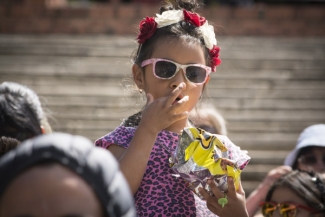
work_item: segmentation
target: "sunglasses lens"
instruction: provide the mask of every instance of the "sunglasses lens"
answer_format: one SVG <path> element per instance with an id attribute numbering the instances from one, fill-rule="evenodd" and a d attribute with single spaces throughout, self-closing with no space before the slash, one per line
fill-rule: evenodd
<path id="1" fill-rule="evenodd" d="M 171 78 L 176 72 L 177 67 L 176 66 L 174 63 L 165 61 L 157 61 L 155 65 L 155 75 L 161 78 L 166 79 Z"/>
<path id="2" fill-rule="evenodd" d="M 206 69 L 203 68 L 198 66 L 188 66 L 186 69 L 186 76 L 188 79 L 190 81 L 194 83 L 203 83 L 205 81 L 206 75 Z"/>
<path id="3" fill-rule="evenodd" d="M 280 213 L 282 216 L 283 217 L 294 217 L 296 213 L 297 210 L 295 205 L 293 204 L 289 204 L 283 203 L 285 204 L 281 204 L 280 207 Z"/>
<path id="4" fill-rule="evenodd" d="M 272 217 L 273 213 L 276 209 L 277 208 L 275 204 L 271 203 L 265 203 L 262 207 L 262 213 L 264 217 Z"/>

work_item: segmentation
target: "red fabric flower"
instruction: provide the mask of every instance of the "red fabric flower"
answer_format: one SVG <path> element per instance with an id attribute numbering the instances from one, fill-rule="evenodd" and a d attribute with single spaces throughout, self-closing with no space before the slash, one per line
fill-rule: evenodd
<path id="1" fill-rule="evenodd" d="M 214 45 L 212 49 L 209 52 L 211 59 L 211 65 L 210 63 L 212 71 L 215 71 L 216 67 L 217 66 L 221 64 L 221 59 L 219 57 L 220 47 L 219 47 L 215 45 Z"/>
<path id="2" fill-rule="evenodd" d="M 200 16 L 196 13 L 190 12 L 186 10 L 183 10 L 184 17 L 184 21 L 185 20 L 198 27 L 203 25 L 206 21 L 206 19 L 205 18 Z"/>
<path id="3" fill-rule="evenodd" d="M 152 17 L 146 17 L 145 19 L 140 22 L 139 26 L 140 32 L 137 38 L 138 43 L 141 44 L 142 44 L 154 34 L 157 28 L 157 23 L 156 23 L 154 18 Z"/>

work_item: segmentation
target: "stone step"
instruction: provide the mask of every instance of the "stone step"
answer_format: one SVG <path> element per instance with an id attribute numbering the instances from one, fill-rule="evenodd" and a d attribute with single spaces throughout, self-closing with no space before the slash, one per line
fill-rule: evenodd
<path id="1" fill-rule="evenodd" d="M 241 179 L 244 181 L 250 181 L 263 180 L 268 172 L 273 169 L 281 165 L 271 165 L 257 164 L 259 165 L 253 164 L 248 164 L 246 168 L 242 171 L 241 175 Z"/>
<path id="2" fill-rule="evenodd" d="M 25 35 L 21 34 L 0 34 L 0 43 L 5 45 L 8 44 L 13 45 L 23 44 L 42 45 L 47 45 L 64 46 L 68 48 L 69 45 L 79 47 L 83 46 L 88 48 L 92 46 L 103 47 L 129 47 L 135 44 L 135 40 L 133 36 L 121 35 L 77 35 L 79 36 L 64 34 Z M 231 49 L 238 50 L 242 48 L 251 48 L 258 47 L 256 48 L 267 47 L 275 49 L 275 47 L 286 49 L 306 49 L 310 47 L 318 47 L 325 46 L 324 37 L 278 37 L 256 36 L 225 36 L 227 37 L 217 36 L 219 42 Z"/>
<path id="3" fill-rule="evenodd" d="M 226 119 L 226 120 L 231 121 L 235 120 L 237 121 L 241 120 L 250 121 L 248 120 L 257 121 L 270 121 L 274 120 L 281 121 L 324 121 L 324 109 L 309 111 L 311 110 L 294 110 L 296 109 L 288 110 L 246 110 L 236 109 L 232 110 L 226 109 L 219 109 Z M 130 107 L 121 108 L 115 107 L 96 107 L 98 108 L 90 107 L 50 107 L 56 117 L 65 118 L 85 118 L 90 119 L 93 117 L 97 119 L 101 118 L 105 119 L 112 118 L 118 119 L 122 118 L 126 115 L 132 114 L 136 110 L 132 110 L 130 104 Z M 77 109 L 79 113 L 75 113 Z M 140 109 L 143 106 L 139 106 Z M 79 115 L 82 114 L 82 117 Z"/>
<path id="4" fill-rule="evenodd" d="M 275 149 L 273 150 L 266 150 L 268 151 L 262 150 L 250 150 L 248 151 L 248 155 L 251 156 L 251 159 L 249 163 L 251 165 L 275 165 L 275 166 L 283 164 L 284 160 L 288 154 L 291 150 Z"/>
<path id="5" fill-rule="evenodd" d="M 268 77 L 270 78 L 250 79 L 243 79 L 231 77 L 230 76 L 233 72 L 229 72 L 229 78 L 225 76 L 220 77 L 219 74 L 213 74 L 207 87 L 212 91 L 225 88 L 230 89 L 246 89 L 263 90 L 278 89 L 285 90 L 308 89 L 312 90 L 317 89 L 321 89 L 325 90 L 325 74 L 320 72 L 320 77 L 316 80 L 303 80 L 291 78 L 281 79 Z M 101 77 L 95 77 L 90 75 L 86 76 L 73 76 L 69 75 L 55 76 L 46 76 L 40 75 L 31 80 L 30 75 L 6 74 L 1 75 L 7 80 L 18 80 L 28 86 L 30 85 L 37 86 L 88 86 L 95 86 L 99 87 L 104 86 L 113 86 L 120 89 L 125 88 L 124 85 L 134 85 L 131 75 L 127 76 L 122 74 L 120 76 L 107 74 L 106 80 Z M 263 72 L 263 70 L 259 70 L 256 74 L 270 73 L 272 72 Z"/>
<path id="6" fill-rule="evenodd" d="M 50 56 L 0 55 L 0 74 L 16 74 L 39 75 L 81 75 L 106 76 L 117 75 L 130 76 L 132 64 L 130 58 L 126 57 L 78 57 Z M 281 59 L 277 60 L 270 60 L 266 59 L 262 60 L 256 59 L 247 60 L 243 59 L 237 59 L 235 60 L 223 58 L 223 62 L 217 69 L 217 73 L 212 73 L 212 77 L 226 77 L 250 79 L 272 78 L 277 79 L 289 79 L 287 78 L 300 79 L 304 78 L 307 79 L 324 78 L 324 73 L 322 73 L 325 68 L 325 62 L 322 60 L 313 59 L 309 60 L 285 60 Z"/>
<path id="7" fill-rule="evenodd" d="M 68 38 L 66 36 L 62 38 L 59 36 L 54 37 L 48 36 L 33 37 L 35 38 L 5 37 L 0 38 L 0 53 L 16 55 L 18 54 L 41 55 L 79 56 L 128 56 L 137 46 L 133 37 L 108 37 L 98 36 L 93 39 L 86 37 L 76 39 L 72 37 Z M 250 59 L 260 58 L 279 59 L 311 59 L 324 58 L 325 54 L 324 49 L 325 45 L 323 40 L 315 38 L 305 39 L 302 44 L 302 39 L 287 39 L 257 38 L 239 38 L 239 41 L 234 38 L 230 38 L 218 37 L 220 46 L 222 47 L 222 54 L 224 58 L 230 58 L 235 59 L 239 58 Z"/>
<path id="8" fill-rule="evenodd" d="M 259 181 L 246 181 L 242 180 L 241 183 L 245 192 L 246 199 L 251 193 L 251 192 L 255 190 L 262 181 L 263 180 Z"/>
<path id="9" fill-rule="evenodd" d="M 301 99 L 306 100 L 310 99 L 315 100 L 321 100 L 325 99 L 325 93 L 324 88 L 312 89 L 260 89 L 236 88 L 216 87 L 210 86 L 207 91 L 206 96 L 207 97 L 218 99 L 218 98 L 239 99 L 283 99 L 281 100 L 290 99 Z M 119 95 L 124 97 L 136 93 L 127 90 L 127 89 L 120 86 L 111 85 L 99 86 L 87 86 L 83 85 L 77 86 L 65 85 L 55 86 L 54 88 L 50 88 L 50 86 L 43 85 L 41 86 L 37 85 L 33 85 L 34 91 L 40 95 L 64 96 L 68 95 L 83 96 L 117 96 Z M 130 84 L 130 86 L 131 90 L 135 90 L 134 86 Z M 2 80 L 8 80 L 7 78 Z M 107 82 L 108 84 L 111 82 Z"/>
<path id="10" fill-rule="evenodd" d="M 66 107 L 95 108 L 119 108 L 124 109 L 137 104 L 143 105 L 144 103 L 141 96 L 137 93 L 139 91 L 125 90 L 121 87 L 121 92 L 125 91 L 127 96 L 120 97 L 121 94 L 117 95 L 111 95 L 108 100 L 107 96 L 98 95 L 94 97 L 90 95 L 84 95 L 70 93 L 66 93 L 66 95 L 58 95 L 38 93 L 42 102 L 45 106 L 53 109 Z M 215 98 L 207 97 L 203 99 L 202 103 L 213 103 L 217 108 L 221 109 L 230 110 L 228 109 L 235 110 L 237 109 L 242 110 L 268 110 L 272 109 L 279 110 L 293 110 L 291 109 L 300 110 L 325 110 L 325 103 L 323 99 L 250 99 L 252 98 L 245 99 L 237 98 L 239 99 L 227 98 Z M 24 81 L 20 82 L 20 78 L 15 80 L 8 80 L 11 81 L 15 81 L 23 84 L 27 84 Z M 27 86 L 34 87 L 31 80 Z M 48 86 L 48 88 L 56 88 L 54 87 Z"/>
<path id="11" fill-rule="evenodd" d="M 266 110 L 270 109 L 283 110 L 290 110 L 294 108 L 296 110 L 325 110 L 324 100 L 320 99 L 236 99 L 214 98 L 209 98 L 203 102 L 211 103 L 215 105 L 220 109 L 235 109 Z M 69 106 L 74 107 L 90 107 L 94 108 L 101 107 L 116 107 L 117 104 L 121 108 L 129 107 L 138 103 L 144 104 L 141 96 L 134 95 L 125 97 L 111 96 L 109 100 L 104 96 L 94 98 L 90 96 L 66 96 L 40 95 L 45 104 L 51 107 Z"/>
<path id="12" fill-rule="evenodd" d="M 0 44 L 0 54 L 20 55 L 25 54 L 31 55 L 60 56 L 69 56 L 92 57 L 129 57 L 136 48 L 136 44 L 132 44 L 132 46 L 128 47 L 104 46 L 104 45 L 96 47 L 91 45 L 92 47 L 79 45 L 76 46 L 72 45 L 53 45 L 29 44 L 13 44 Z M 252 60 L 258 59 L 262 60 L 266 59 L 273 60 L 297 60 L 295 59 L 304 60 L 309 60 L 320 59 L 325 58 L 324 45 L 321 47 L 311 46 L 301 52 L 302 49 L 297 48 L 293 49 L 282 48 L 278 49 L 274 49 L 274 47 L 251 47 L 248 49 L 232 49 L 221 43 L 222 55 L 222 59 L 229 59 L 233 60 L 238 59 Z"/>
<path id="13" fill-rule="evenodd" d="M 233 143 L 241 147 L 241 149 L 250 151 L 255 150 L 266 151 L 270 151 L 279 150 L 288 151 L 292 150 L 295 146 L 299 133 L 296 138 L 291 138 L 287 139 L 283 138 L 273 138 L 272 140 L 268 139 L 269 140 L 255 139 L 249 139 L 251 140 L 234 138 L 235 137 L 230 134 L 229 133 L 229 137 Z"/>
<path id="14" fill-rule="evenodd" d="M 270 121 L 266 122 L 262 121 L 250 121 L 252 120 L 244 121 L 241 120 L 237 121 L 233 121 L 227 124 L 227 128 L 230 134 L 241 133 L 281 133 L 292 133 L 299 134 L 302 129 L 315 123 L 311 121 L 303 122 L 298 121 L 294 122 L 294 121 L 290 122 L 286 121 Z M 66 129 L 70 128 L 74 128 L 82 130 L 99 129 L 109 126 L 115 126 L 121 123 L 122 118 L 117 118 L 113 120 L 109 118 L 95 119 L 70 118 L 58 118 L 52 113 L 53 118 L 54 118 L 59 122 L 61 127 Z M 135 110 L 128 109 L 128 114 Z"/>

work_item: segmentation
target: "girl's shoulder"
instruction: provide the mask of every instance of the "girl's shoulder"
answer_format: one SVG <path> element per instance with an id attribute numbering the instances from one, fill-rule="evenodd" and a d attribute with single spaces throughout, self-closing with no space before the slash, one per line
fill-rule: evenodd
<path id="1" fill-rule="evenodd" d="M 135 127 L 130 127 L 120 126 L 116 128 L 111 132 L 100 138 L 95 141 L 95 145 L 107 149 L 110 145 L 115 144 L 123 147 L 126 148 L 128 147 L 131 141 L 133 136 L 136 129 Z"/>
<path id="2" fill-rule="evenodd" d="M 102 147 L 106 149 L 111 145 L 114 144 L 127 148 L 134 134 L 136 128 L 139 124 L 141 119 L 142 114 L 141 111 L 137 113 L 128 117 L 128 118 L 122 120 L 122 122 L 119 127 L 116 128 L 116 129 L 95 141 L 95 145 L 98 146 Z"/>

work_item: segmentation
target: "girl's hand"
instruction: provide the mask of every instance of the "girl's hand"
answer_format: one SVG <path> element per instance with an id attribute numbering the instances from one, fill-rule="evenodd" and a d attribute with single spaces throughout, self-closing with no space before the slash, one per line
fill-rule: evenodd
<path id="1" fill-rule="evenodd" d="M 227 179 L 228 187 L 228 192 L 224 193 L 220 191 L 216 185 L 212 181 L 208 182 L 209 185 L 214 195 L 212 196 L 205 190 L 202 188 L 198 189 L 202 195 L 207 202 L 206 203 L 209 210 L 220 217 L 248 217 L 248 214 L 246 209 L 245 200 L 245 193 L 241 185 L 241 182 L 238 190 L 236 193 L 234 182 L 232 177 L 228 177 Z M 225 207 L 223 207 L 218 203 L 218 199 L 223 198 L 225 197 L 225 193 L 227 196 L 228 203 L 223 206 Z"/>
<path id="2" fill-rule="evenodd" d="M 267 175 L 264 180 L 263 184 L 269 185 L 268 186 L 268 188 L 273 185 L 274 182 L 278 179 L 285 174 L 286 174 L 292 170 L 293 169 L 289 166 L 285 166 L 283 165 L 269 171 Z"/>
<path id="3" fill-rule="evenodd" d="M 140 124 L 141 126 L 145 127 L 151 132 L 157 133 L 173 124 L 175 122 L 185 118 L 188 116 L 188 111 L 184 111 L 184 107 L 185 103 L 189 100 L 189 96 L 183 96 L 182 100 L 176 101 L 177 98 L 186 87 L 186 85 L 183 81 L 179 86 L 174 89 L 169 96 L 159 98 L 154 100 L 153 96 L 149 93 L 147 93 L 147 103 L 142 113 L 142 118 Z"/>

